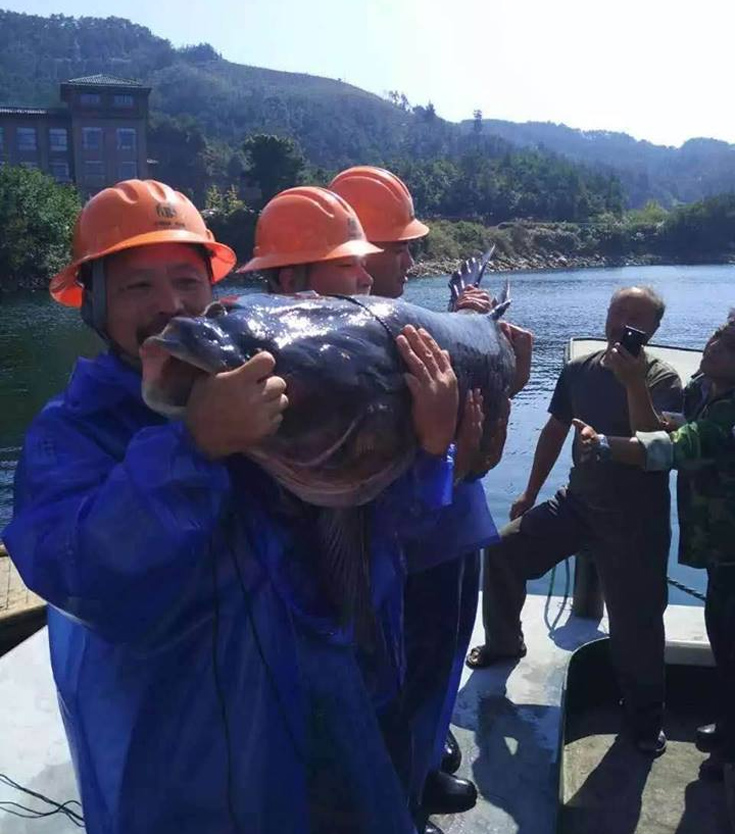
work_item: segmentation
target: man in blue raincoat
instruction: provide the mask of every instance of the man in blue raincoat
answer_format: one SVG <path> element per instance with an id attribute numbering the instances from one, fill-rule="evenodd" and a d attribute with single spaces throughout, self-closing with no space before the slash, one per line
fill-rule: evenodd
<path id="1" fill-rule="evenodd" d="M 341 242 L 360 222 L 353 209 L 336 194 L 319 187 L 302 186 L 285 190 L 274 196 L 261 212 L 256 226 L 254 256 L 237 271 L 245 273 L 258 271 L 266 280 L 271 291 L 278 294 L 309 292 L 325 295 L 362 295 L 370 292 L 373 281 L 365 266 L 365 256 L 380 255 L 380 248 L 366 242 L 358 252 L 353 241 L 348 244 Z M 393 720 L 393 706 L 404 683 L 404 603 L 405 565 L 374 559 L 371 566 L 373 602 L 383 633 L 382 645 L 389 648 L 388 652 L 359 651 L 358 657 L 372 700 L 381 719 Z M 380 503 L 382 519 L 393 533 L 397 532 L 409 553 L 414 538 L 419 535 L 426 539 L 443 534 L 446 518 L 440 510 L 408 523 L 398 518 L 403 500 L 394 487 Z M 481 410 L 473 397 L 457 441 L 457 459 L 462 462 L 454 467 L 455 477 L 470 466 L 469 459 L 478 446 L 482 429 Z M 481 545 L 489 534 L 466 512 L 463 519 L 454 518 L 452 536 L 465 535 L 469 547 Z M 435 628 L 443 635 L 449 628 L 439 609 L 432 609 L 436 615 Z M 463 495 L 464 484 L 455 486 L 452 502 Z M 335 233 L 334 228 L 341 217 L 345 224 L 342 233 Z M 400 760 L 401 776 L 407 762 Z M 402 743 L 411 741 L 400 733 Z M 399 758 L 390 744 L 394 760 Z M 415 557 L 421 563 L 421 553 Z M 391 739 L 395 733 L 386 734 Z"/>
<path id="2" fill-rule="evenodd" d="M 138 346 L 176 315 L 199 314 L 211 298 L 211 284 L 226 276 L 236 260 L 232 250 L 214 241 L 195 208 L 185 197 L 160 183 L 132 180 L 100 192 L 84 207 L 75 229 L 73 262 L 51 282 L 55 300 L 81 308 L 82 317 L 111 347 L 95 361 L 79 360 L 66 391 L 47 405 L 29 429 L 17 475 L 14 519 L 4 533 L 5 545 L 28 586 L 49 601 L 49 634 L 52 666 L 90 834 L 177 834 L 391 832 L 410 834 L 414 829 L 357 663 L 350 628 L 340 628 L 313 575 L 313 532 L 284 508 L 280 487 L 239 453 L 278 428 L 287 401 L 284 381 L 273 374 L 274 360 L 261 353 L 239 369 L 197 381 L 183 421 L 166 421 L 142 401 Z M 435 363 L 413 387 L 416 430 L 423 453 L 396 493 L 421 506 L 446 504 L 452 473 L 450 446 L 456 424 L 456 380 Z M 373 560 L 387 566 L 395 561 L 396 542 L 375 503 Z M 398 345 L 412 370 L 441 353 L 433 341 L 413 332 Z M 366 241 L 351 229 L 354 243 Z"/>
<path id="3" fill-rule="evenodd" d="M 407 668 L 403 691 L 381 718 L 392 755 L 411 798 L 415 817 L 426 834 L 440 831 L 434 823 L 425 821 L 429 814 L 445 814 L 466 811 L 476 803 L 476 788 L 470 781 L 453 776 L 461 764 L 459 745 L 449 729 L 464 661 L 475 621 L 479 591 L 479 550 L 498 538 L 479 478 L 457 479 L 452 503 L 441 511 L 423 531 L 416 529 L 406 547 L 409 575 L 405 591 L 405 636 Z M 409 244 L 429 234 L 429 228 L 415 217 L 412 196 L 403 181 L 390 171 L 370 166 L 357 166 L 339 173 L 328 187 L 354 207 L 367 237 L 380 251 L 368 254 L 364 262 L 372 281 L 371 294 L 397 299 L 403 294 L 408 272 L 413 263 Z M 505 325 L 505 332 L 516 350 L 518 374 L 513 394 L 525 386 L 530 368 L 532 336 L 523 330 Z M 457 310 L 489 312 L 491 301 L 487 292 L 469 287 L 457 303 Z M 501 421 L 495 433 L 494 459 L 477 467 L 484 471 L 499 462 L 505 439 L 505 421 Z M 481 414 L 482 404 L 479 392 L 470 392 L 466 409 L 471 418 L 461 429 L 472 434 L 472 413 Z M 456 470 L 461 474 L 472 470 L 459 444 Z M 476 417 L 475 426 L 481 431 L 481 417 Z M 473 443 L 467 442 L 463 449 L 473 450 Z"/>

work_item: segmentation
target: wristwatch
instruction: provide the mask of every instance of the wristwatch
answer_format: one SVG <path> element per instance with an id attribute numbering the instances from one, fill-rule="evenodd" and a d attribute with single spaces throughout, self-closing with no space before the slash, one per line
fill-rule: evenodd
<path id="1" fill-rule="evenodd" d="M 611 449 L 609 441 L 606 435 L 602 434 L 597 434 L 596 459 L 599 462 L 606 462 L 610 460 L 611 456 Z"/>

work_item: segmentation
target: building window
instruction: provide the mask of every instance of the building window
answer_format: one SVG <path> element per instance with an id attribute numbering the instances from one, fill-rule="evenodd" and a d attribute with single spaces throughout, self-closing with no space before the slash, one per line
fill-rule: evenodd
<path id="1" fill-rule="evenodd" d="M 134 104 L 134 97 L 131 95 L 114 95 L 113 102 L 113 106 L 117 108 L 133 108 Z"/>
<path id="2" fill-rule="evenodd" d="M 51 128 L 49 131 L 49 140 L 50 150 L 53 152 L 66 152 L 68 149 L 68 134 L 66 128 Z"/>
<path id="3" fill-rule="evenodd" d="M 36 162 L 28 161 L 24 161 L 20 163 L 20 166 L 27 169 L 38 169 L 39 167 L 38 163 Z"/>
<path id="4" fill-rule="evenodd" d="M 94 93 L 82 93 L 79 97 L 80 104 L 87 106 L 98 106 L 101 102 L 101 98 L 100 94 Z"/>
<path id="5" fill-rule="evenodd" d="M 124 161 L 119 164 L 118 171 L 120 180 L 137 179 L 138 175 L 138 167 L 136 161 Z"/>
<path id="6" fill-rule="evenodd" d="M 4 153 L 4 128 L 0 127 L 0 153 Z"/>
<path id="7" fill-rule="evenodd" d="M 129 128 L 117 128 L 117 150 L 136 151 L 136 130 Z"/>
<path id="8" fill-rule="evenodd" d="M 86 184 L 95 186 L 98 185 L 104 185 L 105 179 L 104 163 L 100 161 L 92 161 L 88 160 L 84 162 L 84 180 Z"/>
<path id="9" fill-rule="evenodd" d="M 17 147 L 19 151 L 33 151 L 37 150 L 37 136 L 35 128 L 17 128 Z"/>
<path id="10" fill-rule="evenodd" d="M 82 146 L 84 150 L 102 150 L 102 129 L 97 127 L 82 127 Z"/>
<path id="11" fill-rule="evenodd" d="M 69 162 L 52 162 L 50 166 L 52 176 L 59 182 L 67 182 L 70 180 L 69 169 Z"/>

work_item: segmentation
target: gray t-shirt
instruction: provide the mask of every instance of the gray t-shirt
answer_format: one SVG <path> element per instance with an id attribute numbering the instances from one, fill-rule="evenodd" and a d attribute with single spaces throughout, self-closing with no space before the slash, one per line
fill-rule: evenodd
<path id="1" fill-rule="evenodd" d="M 617 380 L 612 371 L 601 365 L 605 350 L 569 361 L 561 372 L 549 406 L 549 413 L 563 423 L 571 423 L 572 418 L 579 418 L 599 432 L 611 436 L 631 437 L 626 390 Z M 601 508 L 618 509 L 650 500 L 660 500 L 668 488 L 668 473 L 649 472 L 633 467 L 615 463 L 580 462 L 578 441 L 575 435 L 573 450 L 573 466 L 570 473 L 569 490 L 589 504 Z M 657 359 L 649 358 L 647 364 L 647 382 L 655 410 L 680 412 L 684 406 L 681 382 L 675 370 L 667 364 Z"/>

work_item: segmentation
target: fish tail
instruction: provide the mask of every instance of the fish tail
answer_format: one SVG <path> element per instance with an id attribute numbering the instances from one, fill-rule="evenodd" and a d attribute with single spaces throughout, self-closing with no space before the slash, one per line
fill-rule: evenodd
<path id="1" fill-rule="evenodd" d="M 448 311 L 454 311 L 458 300 L 462 292 L 469 286 L 479 287 L 488 265 L 494 254 L 496 247 L 494 244 L 490 249 L 483 254 L 480 258 L 472 257 L 462 262 L 460 266 L 452 275 L 448 283 L 450 291 L 450 298 L 448 306 Z"/>
<path id="2" fill-rule="evenodd" d="M 505 284 L 499 300 L 490 312 L 490 315 L 495 321 L 501 318 L 511 304 L 510 291 L 510 282 L 509 277 L 506 277 Z"/>
<path id="3" fill-rule="evenodd" d="M 499 319 L 503 316 L 511 304 L 511 299 L 506 300 L 497 304 L 492 310 L 489 314 L 492 319 L 497 321 Z"/>

